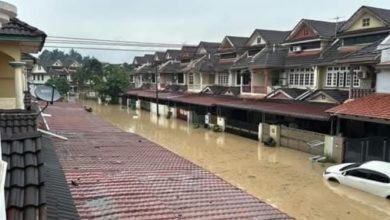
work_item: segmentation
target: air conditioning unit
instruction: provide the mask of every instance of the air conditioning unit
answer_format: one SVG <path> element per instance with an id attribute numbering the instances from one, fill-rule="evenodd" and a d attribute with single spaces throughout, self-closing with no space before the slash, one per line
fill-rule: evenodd
<path id="1" fill-rule="evenodd" d="M 292 52 L 301 52 L 302 51 L 302 47 L 300 46 L 292 46 Z"/>
<path id="2" fill-rule="evenodd" d="M 367 79 L 368 77 L 368 76 L 367 72 L 365 72 L 359 71 L 357 74 L 358 78 L 363 79 Z"/>

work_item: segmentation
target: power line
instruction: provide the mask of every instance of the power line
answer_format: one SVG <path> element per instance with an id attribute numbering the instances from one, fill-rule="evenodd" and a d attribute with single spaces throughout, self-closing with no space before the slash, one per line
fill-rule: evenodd
<path id="1" fill-rule="evenodd" d="M 90 41 L 97 42 L 120 43 L 133 44 L 137 44 L 159 46 L 164 45 L 167 47 L 182 47 L 183 45 L 184 44 L 170 43 L 163 43 L 147 42 L 131 41 L 113 40 L 109 40 L 92 38 L 88 38 L 72 37 L 53 36 L 52 36 L 48 36 L 48 40 L 51 40 L 53 37 L 53 40 L 72 40 L 87 41 L 92 42 Z"/>
<path id="2" fill-rule="evenodd" d="M 49 44 L 66 44 L 85 45 L 89 45 L 108 46 L 123 46 L 142 47 L 150 47 L 154 48 L 156 47 L 171 48 L 177 47 L 174 45 L 160 45 L 142 44 L 138 44 L 120 43 L 113 43 L 115 42 L 109 43 L 104 42 L 84 41 L 73 41 L 55 40 L 47 40 L 46 43 Z"/>
<path id="3" fill-rule="evenodd" d="M 146 49 L 132 49 L 114 48 L 106 48 L 88 47 L 74 47 L 57 45 L 53 45 L 49 46 L 44 46 L 47 48 L 56 48 L 71 49 L 75 49 L 92 50 L 99 50 L 116 51 L 121 51 L 138 52 L 155 52 L 158 50 Z"/>

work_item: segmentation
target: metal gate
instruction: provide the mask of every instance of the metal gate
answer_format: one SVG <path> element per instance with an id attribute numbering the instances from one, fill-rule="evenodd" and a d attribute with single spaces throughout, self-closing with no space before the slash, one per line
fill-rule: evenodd
<path id="1" fill-rule="evenodd" d="M 227 119 L 226 122 L 225 127 L 225 131 L 231 133 L 241 136 L 257 140 L 258 138 L 258 124 L 254 124 L 236 120 Z"/>
<path id="2" fill-rule="evenodd" d="M 390 138 L 386 137 L 369 137 L 371 138 L 353 139 L 346 139 L 344 145 L 344 162 L 356 162 L 360 163 L 372 160 L 378 160 L 390 162 Z"/>

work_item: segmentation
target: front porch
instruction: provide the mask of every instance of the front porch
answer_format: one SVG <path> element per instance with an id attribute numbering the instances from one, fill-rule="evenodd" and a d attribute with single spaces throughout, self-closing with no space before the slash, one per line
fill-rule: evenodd
<path id="1" fill-rule="evenodd" d="M 216 84 L 215 83 L 215 74 L 209 73 L 204 73 L 194 72 L 190 72 L 192 73 L 188 73 L 188 78 L 187 82 L 188 86 L 188 92 L 198 93 L 202 91 L 205 87 Z"/>
<path id="2" fill-rule="evenodd" d="M 273 90 L 272 87 L 275 83 L 279 81 L 279 74 L 275 73 L 268 69 L 260 70 L 262 69 L 255 69 L 251 71 L 247 70 L 241 74 L 240 75 L 240 80 L 239 84 L 241 88 L 241 94 L 244 96 L 265 96 L 270 92 Z"/>

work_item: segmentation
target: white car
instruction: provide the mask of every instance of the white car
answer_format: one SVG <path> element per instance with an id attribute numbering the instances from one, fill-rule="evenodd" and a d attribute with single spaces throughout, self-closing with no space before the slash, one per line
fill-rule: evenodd
<path id="1" fill-rule="evenodd" d="M 378 161 L 371 161 L 362 164 L 356 163 L 346 163 L 333 166 L 327 168 L 323 175 L 325 179 L 349 186 L 364 191 L 371 193 L 375 195 L 390 199 L 390 163 L 386 162 Z"/>

